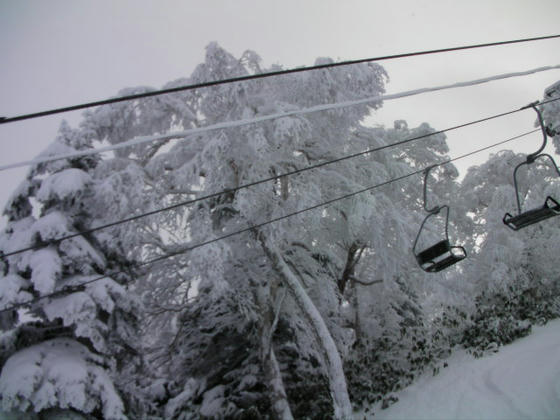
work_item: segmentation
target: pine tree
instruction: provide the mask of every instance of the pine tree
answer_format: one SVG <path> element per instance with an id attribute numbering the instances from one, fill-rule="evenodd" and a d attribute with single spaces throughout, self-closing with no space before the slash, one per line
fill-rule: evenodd
<path id="1" fill-rule="evenodd" d="M 0 378 L 3 411 L 43 413 L 47 416 L 60 410 L 107 418 L 125 418 L 125 406 L 116 375 L 130 365 L 137 356 L 134 344 L 138 302 L 127 290 L 126 285 L 133 278 L 121 271 L 126 268 L 126 255 L 110 238 L 94 235 L 82 235 L 63 241 L 56 239 L 91 228 L 103 212 L 96 199 L 96 181 L 92 175 L 99 162 L 99 157 L 84 157 L 51 162 L 34 166 L 6 206 L 4 214 L 10 219 L 0 241 L 0 246 L 4 255 L 27 246 L 34 249 L 4 258 L 1 284 L 2 310 L 22 303 L 20 308 L 4 312 L 2 316 L 2 372 Z M 63 122 L 58 136 L 41 157 L 91 148 L 92 137 L 80 130 L 74 130 Z"/>

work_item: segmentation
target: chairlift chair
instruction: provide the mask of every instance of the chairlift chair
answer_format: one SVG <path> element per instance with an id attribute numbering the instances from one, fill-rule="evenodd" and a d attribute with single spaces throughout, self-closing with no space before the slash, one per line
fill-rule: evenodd
<path id="1" fill-rule="evenodd" d="M 441 271 L 466 258 L 467 254 L 463 246 L 455 246 L 451 245 L 448 234 L 449 214 L 450 209 L 448 205 L 436 206 L 430 210 L 427 206 L 427 182 L 429 173 L 437 164 L 426 169 L 425 173 L 423 194 L 424 200 L 424 208 L 428 213 L 421 225 L 413 245 L 413 252 L 420 267 L 426 272 L 433 273 Z M 445 225 L 445 239 L 444 239 L 421 251 L 417 251 L 417 247 L 418 241 L 426 223 L 430 217 L 437 215 L 443 210 L 446 210 Z"/>
<path id="2" fill-rule="evenodd" d="M 503 218 L 503 223 L 515 231 L 547 219 L 560 214 L 560 205 L 557 200 L 550 196 L 547 196 L 542 206 L 522 212 L 522 208 L 517 179 L 517 173 L 519 168 L 524 165 L 530 165 L 540 158 L 548 158 L 560 178 L 560 171 L 553 158 L 549 154 L 541 153 L 544 149 L 547 143 L 547 136 L 554 134 L 545 128 L 541 112 L 536 106 L 538 101 L 527 106 L 533 108 L 537 113 L 539 122 L 543 135 L 543 142 L 540 148 L 535 152 L 528 155 L 525 161 L 517 165 L 513 173 L 516 195 L 518 214 L 514 215 L 506 213 Z"/>

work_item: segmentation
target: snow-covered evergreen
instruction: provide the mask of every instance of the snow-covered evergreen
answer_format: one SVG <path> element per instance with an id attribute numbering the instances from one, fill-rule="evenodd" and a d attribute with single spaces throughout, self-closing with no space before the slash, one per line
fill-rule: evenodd
<path id="1" fill-rule="evenodd" d="M 105 209 L 99 207 L 96 197 L 96 182 L 92 175 L 99 158 L 83 158 L 74 160 L 65 160 L 32 168 L 27 178 L 15 192 L 3 212 L 10 220 L 0 240 L 1 251 L 6 254 L 28 247 L 35 248 L 5 258 L 1 280 L 2 288 L 2 310 L 18 304 L 25 304 L 2 314 L 2 355 L 3 367 L 0 379 L 3 411 L 44 412 L 57 408 L 108 418 L 125 418 L 125 396 L 118 389 L 120 369 L 138 359 L 135 348 L 138 302 L 126 289 L 126 282 L 133 280 L 128 274 L 121 273 L 126 256 L 116 245 L 92 235 L 79 236 L 63 241 L 57 239 L 89 228 L 101 219 Z M 63 122 L 58 136 L 43 154 L 48 155 L 91 147 L 91 138 L 79 130 L 74 130 Z"/>

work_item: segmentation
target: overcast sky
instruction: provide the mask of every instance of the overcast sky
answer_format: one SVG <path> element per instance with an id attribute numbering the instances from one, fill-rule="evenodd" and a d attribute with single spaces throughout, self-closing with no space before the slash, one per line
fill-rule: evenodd
<path id="1" fill-rule="evenodd" d="M 214 40 L 238 57 L 246 49 L 257 51 L 266 65 L 279 64 L 286 68 L 314 64 L 315 58 L 329 56 L 339 61 L 421 50 L 555 34 L 559 32 L 560 0 L 499 1 L 489 0 L 470 1 L 306 0 L 204 0 L 90 0 L 0 0 L 0 116 L 12 116 L 114 96 L 121 88 L 140 85 L 158 87 L 171 80 L 188 75 L 203 58 L 205 45 Z M 394 119 L 406 119 L 411 127 L 425 121 L 439 129 L 517 108 L 542 97 L 543 89 L 560 79 L 560 70 L 554 70 L 536 75 L 510 79 L 476 87 L 456 89 L 387 102 L 370 121 L 390 125 Z M 389 74 L 388 93 L 474 79 L 492 75 L 560 64 L 560 39 L 381 62 Z M 31 159 L 53 140 L 61 120 L 66 119 L 74 126 L 80 121 L 80 112 L 0 125 L 0 164 Z M 449 133 L 448 141 L 453 156 L 531 130 L 535 120 L 535 112 L 528 111 L 471 128 Z M 26 168 L 0 172 L 0 207 L 4 205 L 11 192 L 26 174 Z M 537 133 L 508 147 L 521 152 L 538 148 L 540 137 Z M 480 155 L 456 166 L 463 170 L 469 164 L 481 164 L 488 155 Z"/>

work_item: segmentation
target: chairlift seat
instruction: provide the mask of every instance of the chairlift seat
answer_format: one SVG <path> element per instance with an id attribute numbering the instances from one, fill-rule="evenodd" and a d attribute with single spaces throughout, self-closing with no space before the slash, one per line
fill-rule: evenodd
<path id="1" fill-rule="evenodd" d="M 421 269 L 430 273 L 435 273 L 443 270 L 468 257 L 466 251 L 462 246 L 452 246 L 449 241 L 449 236 L 448 232 L 449 224 L 449 216 L 450 210 L 449 205 L 445 204 L 429 208 L 427 204 L 427 183 L 430 170 L 438 165 L 434 165 L 427 168 L 424 172 L 423 207 L 428 214 L 424 219 L 416 236 L 412 249 L 414 255 Z M 445 239 L 441 240 L 430 247 L 420 252 L 416 252 L 418 242 L 427 221 L 432 217 L 439 214 L 443 209 L 445 212 Z"/>
<path id="2" fill-rule="evenodd" d="M 504 224 L 516 231 L 533 224 L 540 222 L 549 218 L 560 214 L 560 204 L 555 199 L 548 195 L 542 207 L 529 210 L 513 217 L 510 213 L 506 213 L 503 219 Z"/>
<path id="3" fill-rule="evenodd" d="M 465 249 L 461 246 L 452 246 L 447 238 L 441 241 L 415 255 L 418 263 L 424 271 L 432 273 L 441 271 L 454 264 L 466 258 L 467 254 Z"/>

